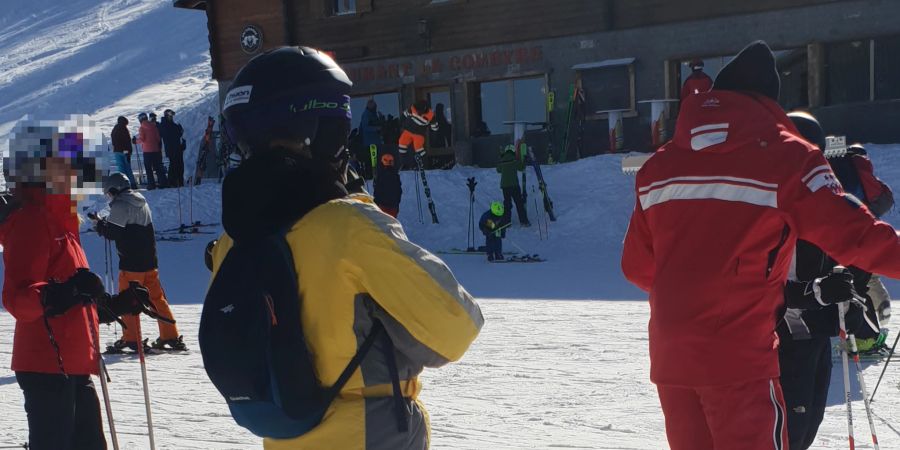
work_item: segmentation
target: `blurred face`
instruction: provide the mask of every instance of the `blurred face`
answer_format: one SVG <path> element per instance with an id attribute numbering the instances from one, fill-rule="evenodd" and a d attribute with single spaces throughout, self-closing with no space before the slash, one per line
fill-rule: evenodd
<path id="1" fill-rule="evenodd" d="M 72 166 L 72 162 L 67 158 L 51 157 L 45 159 L 46 166 L 45 173 L 45 184 L 51 194 L 70 194 L 77 181 L 77 172 Z"/>

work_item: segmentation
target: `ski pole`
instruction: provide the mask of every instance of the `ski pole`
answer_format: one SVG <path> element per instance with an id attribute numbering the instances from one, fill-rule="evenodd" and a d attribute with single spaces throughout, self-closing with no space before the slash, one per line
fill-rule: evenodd
<path id="1" fill-rule="evenodd" d="M 141 368 L 142 380 L 145 403 L 145 407 L 147 419 L 147 423 L 150 446 L 151 450 L 155 450 L 155 443 L 152 419 L 150 399 L 148 383 L 144 350 L 144 344 L 141 329 L 141 320 L 140 315 L 136 315 L 135 328 L 137 340 L 137 348 Z M 131 289 L 137 283 L 133 281 L 131 283 Z"/>
<path id="2" fill-rule="evenodd" d="M 469 203 L 469 213 L 468 220 L 469 218 L 467 233 L 467 251 L 475 251 L 475 240 L 474 207 L 475 197 L 474 193 L 477 183 L 474 177 L 467 178 L 467 186 L 470 192 Z"/>
<path id="3" fill-rule="evenodd" d="M 852 406 L 850 388 L 849 365 L 847 351 L 848 353 L 848 342 L 846 329 L 845 316 L 848 306 L 847 302 L 838 303 L 839 330 L 839 334 L 842 347 L 842 366 L 844 390 L 844 394 L 846 405 L 848 429 L 848 438 L 850 450 L 855 450 L 852 410 Z"/>
<path id="4" fill-rule="evenodd" d="M 182 215 L 182 211 L 181 190 L 181 186 L 178 186 L 177 189 L 178 202 L 178 206 L 179 224 L 183 226 L 184 226 L 184 224 Z"/>
<path id="5" fill-rule="evenodd" d="M 897 337 L 896 337 L 882 371 L 876 384 L 871 397 L 870 401 L 873 402 L 876 393 L 878 388 L 879 387 L 887 368 L 894 353 L 895 349 L 897 345 L 900 340 L 900 333 L 897 333 Z"/>
<path id="6" fill-rule="evenodd" d="M 859 358 L 858 349 L 855 336 L 852 332 L 848 334 L 850 346 L 857 371 L 857 377 L 863 399 L 874 448 L 875 450 L 879 450 L 879 446 L 873 420 L 870 402 L 867 391 L 863 374 L 863 369 Z"/>
<path id="7" fill-rule="evenodd" d="M 115 425 L 108 388 L 108 384 L 111 380 L 101 351 L 99 339 L 99 334 L 92 320 L 89 326 L 94 344 L 94 349 L 98 357 L 99 371 L 99 376 L 101 384 L 101 389 L 104 399 L 104 406 L 108 420 L 113 447 L 114 450 L 118 450 L 119 447 Z"/>
<path id="8" fill-rule="evenodd" d="M 542 221 L 543 222 L 541 213 L 538 210 L 538 205 L 534 186 L 532 184 L 532 194 L 533 202 L 535 206 L 535 212 L 537 221 L 537 225 L 539 233 L 540 240 L 544 240 L 543 227 Z"/>

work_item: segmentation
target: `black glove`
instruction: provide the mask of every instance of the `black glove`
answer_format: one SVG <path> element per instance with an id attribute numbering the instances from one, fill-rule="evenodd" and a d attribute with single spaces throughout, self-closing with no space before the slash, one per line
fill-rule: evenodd
<path id="1" fill-rule="evenodd" d="M 850 272 L 846 272 L 832 273 L 822 278 L 817 279 L 810 283 L 815 283 L 813 289 L 817 301 L 824 306 L 852 300 L 856 294 L 853 283 L 853 276 Z"/>
<path id="2" fill-rule="evenodd" d="M 104 296 L 105 290 L 102 282 L 98 276 L 86 269 L 77 269 L 75 274 L 65 282 L 61 283 L 51 280 L 42 290 L 42 302 L 46 316 L 51 317 L 61 315 L 75 305 L 89 303 Z"/>
<path id="3" fill-rule="evenodd" d="M 101 323 L 109 323 L 114 321 L 118 321 L 119 317 L 125 315 L 136 315 L 142 313 L 146 314 L 152 318 L 174 324 L 175 322 L 170 318 L 162 317 L 151 302 L 149 292 L 145 287 L 133 281 L 129 283 L 129 288 L 113 296 L 106 296 L 98 301 L 98 318 Z"/>

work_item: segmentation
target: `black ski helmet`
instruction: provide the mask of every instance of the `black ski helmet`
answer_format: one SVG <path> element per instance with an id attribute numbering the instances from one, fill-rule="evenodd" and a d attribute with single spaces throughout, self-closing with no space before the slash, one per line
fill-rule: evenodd
<path id="1" fill-rule="evenodd" d="M 315 49 L 305 47 L 287 46 L 268 51 L 251 59 L 236 75 L 224 101 L 223 110 L 225 129 L 230 139 L 249 157 L 254 151 L 268 150 L 275 141 L 304 142 L 310 146 L 314 157 L 332 161 L 345 158 L 351 118 L 349 95 L 352 83 L 341 67 L 329 56 Z"/>
<path id="2" fill-rule="evenodd" d="M 824 152 L 826 148 L 826 136 L 818 120 L 808 112 L 802 111 L 793 111 L 787 114 L 804 139 L 818 146 L 820 150 Z"/>

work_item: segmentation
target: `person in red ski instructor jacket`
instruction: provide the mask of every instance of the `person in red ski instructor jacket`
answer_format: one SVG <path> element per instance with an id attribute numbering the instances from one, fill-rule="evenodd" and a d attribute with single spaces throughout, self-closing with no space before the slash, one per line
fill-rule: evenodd
<path id="1" fill-rule="evenodd" d="M 628 280 L 649 293 L 650 314 L 649 327 L 651 381 L 656 384 L 665 419 L 668 442 L 672 450 L 754 450 L 787 448 L 784 403 L 779 381 L 776 323 L 784 312 L 784 287 L 796 239 L 801 238 L 816 245 L 843 264 L 897 278 L 900 274 L 900 240 L 892 226 L 877 220 L 864 206 L 848 201 L 821 151 L 803 139 L 777 102 L 780 83 L 772 52 L 764 42 L 754 42 L 720 72 L 711 91 L 687 97 L 681 108 L 674 138 L 651 157 L 637 174 L 635 190 L 637 199 L 624 244 L 621 269 Z"/>
<path id="2" fill-rule="evenodd" d="M 683 101 L 691 95 L 708 92 L 712 88 L 713 80 L 703 71 L 704 67 L 704 62 L 700 59 L 691 61 L 690 66 L 693 72 L 685 81 L 682 87 L 680 99 Z"/>
<path id="3" fill-rule="evenodd" d="M 13 344 L 12 369 L 23 392 L 29 427 L 29 448 L 36 450 L 106 449 L 97 395 L 90 377 L 100 372 L 96 338 L 98 334 L 98 304 L 101 310 L 99 322 L 111 322 L 119 315 L 134 311 L 138 300 L 134 291 L 110 299 L 98 276 L 88 271 L 88 264 L 80 243 L 75 201 L 71 195 L 73 184 L 76 175 L 79 183 L 96 181 L 99 176 L 94 160 L 84 155 L 83 134 L 75 132 L 62 131 L 47 122 L 32 123 L 28 121 L 12 132 L 10 142 L 10 156 L 3 160 L 4 175 L 16 199 L 14 211 L 4 211 L 4 219 L 0 225 L 0 243 L 3 247 L 4 283 L 2 293 L 2 305 L 16 320 Z"/>

